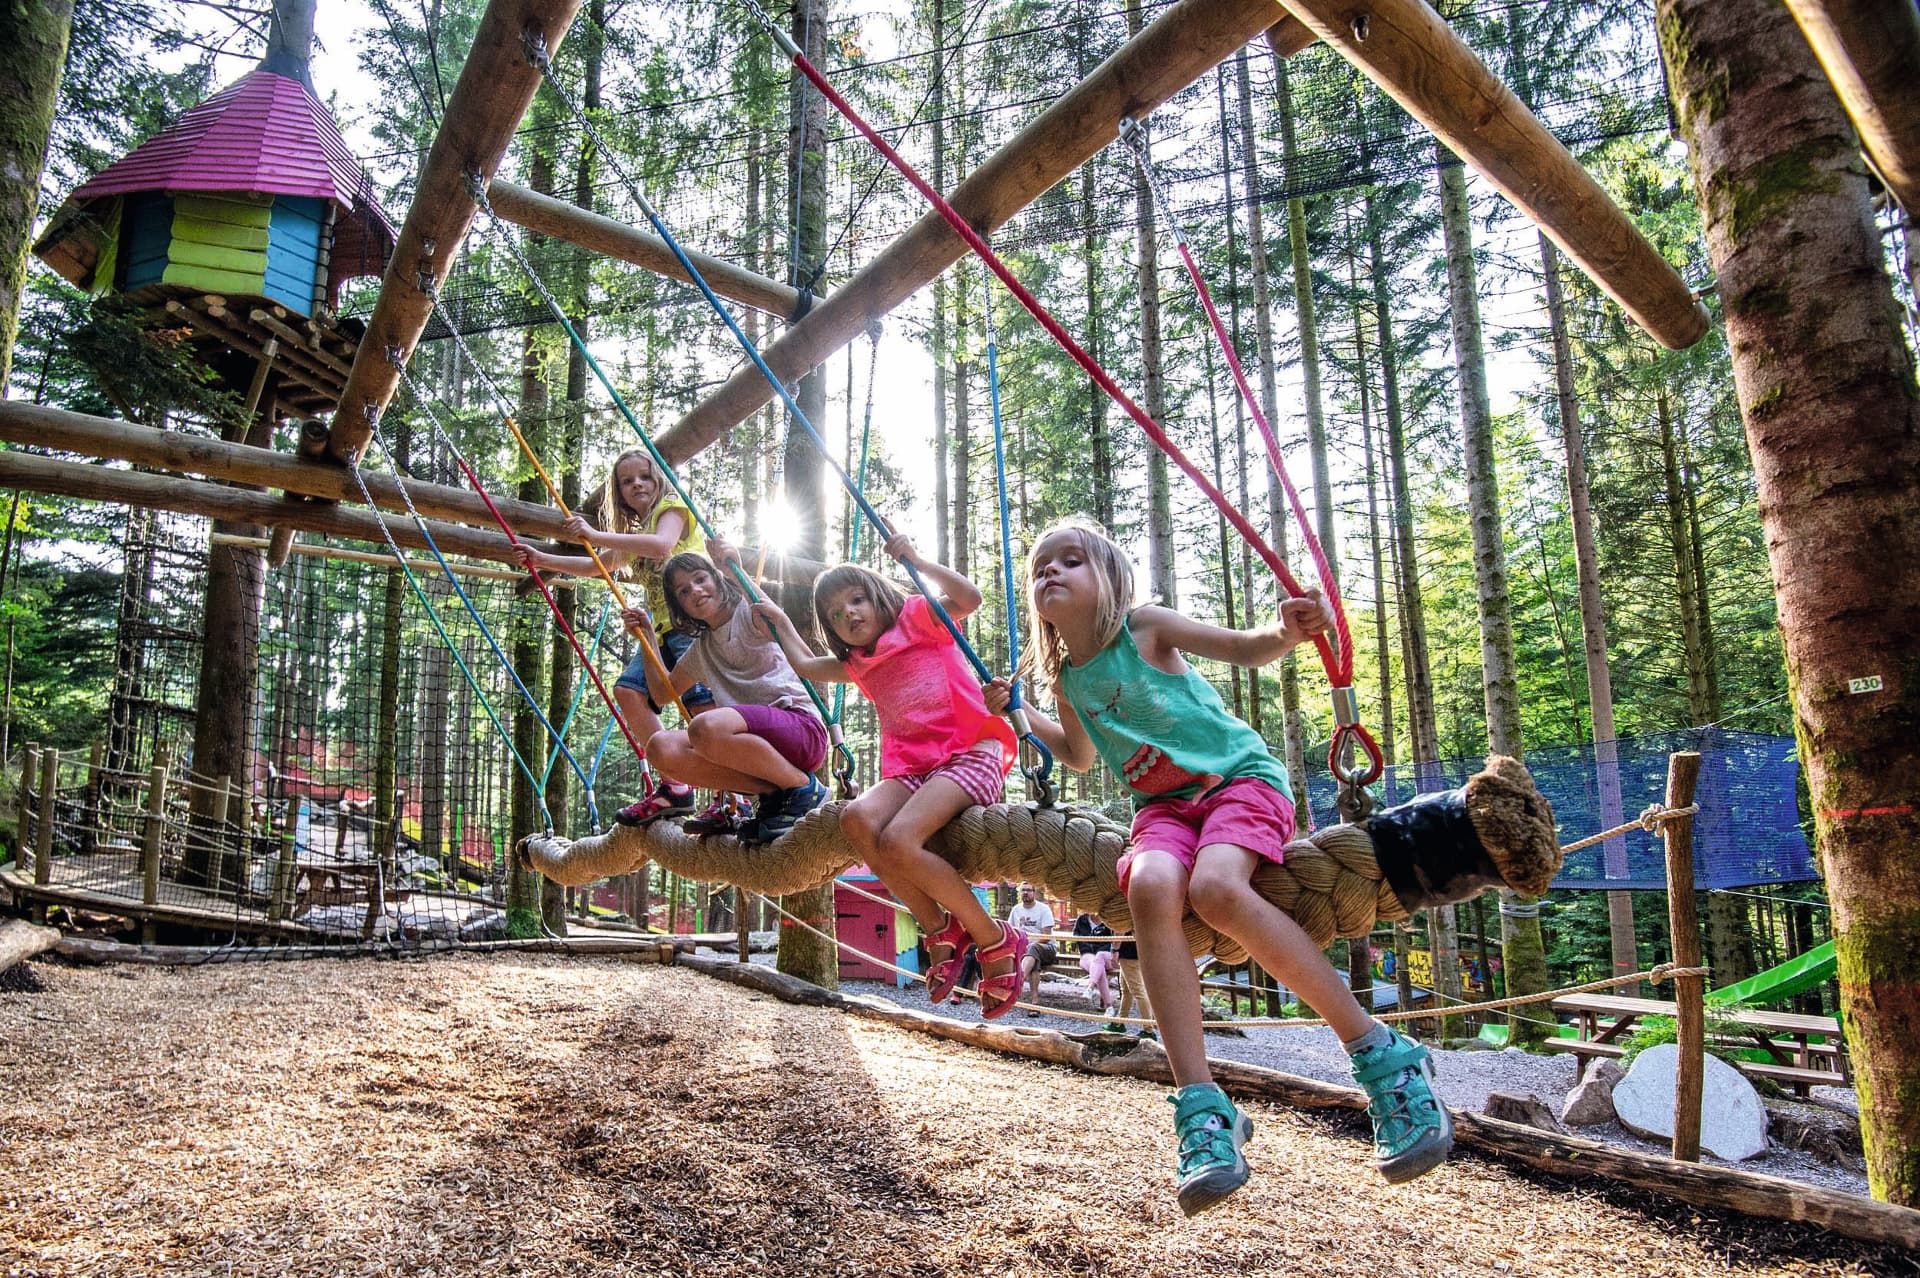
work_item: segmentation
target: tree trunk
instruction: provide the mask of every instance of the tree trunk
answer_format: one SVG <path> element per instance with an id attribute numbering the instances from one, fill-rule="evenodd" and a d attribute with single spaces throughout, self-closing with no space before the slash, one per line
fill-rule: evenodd
<path id="1" fill-rule="evenodd" d="M 204 628 L 196 700 L 191 772 L 208 785 L 229 777 L 242 786 L 251 786 L 253 715 L 258 675 L 260 618 L 265 591 L 265 564 L 262 550 L 216 543 L 209 547 L 204 610 Z M 221 850 L 221 840 L 209 836 L 223 819 L 224 798 L 207 788 L 195 788 L 191 799 L 193 827 L 209 835 L 190 839 L 181 864 L 181 881 L 206 886 L 233 883 L 239 860 Z M 274 388 L 268 384 L 253 422 L 244 431 L 245 444 L 270 448 L 278 412 Z M 212 531 L 248 537 L 263 537 L 267 530 L 257 525 L 215 519 Z M 227 442 L 238 442 L 242 432 L 229 428 Z"/>
<path id="2" fill-rule="evenodd" d="M 517 858 L 509 855 L 507 903 L 510 929 L 521 935 L 536 934 L 535 915 L 564 936 L 564 891 L 521 868 Z M 514 601 L 509 621 L 510 655 L 514 671 L 529 690 L 539 688 L 545 665 L 540 620 L 533 603 L 523 596 Z M 549 410 L 548 389 L 542 375 L 538 331 L 527 329 L 522 346 L 520 421 L 530 424 L 544 422 Z M 537 830 L 544 826 L 532 780 L 509 761 L 508 780 L 511 830 L 517 832 Z M 543 743 L 533 706 L 516 692 L 513 698 L 512 732 L 514 747 L 529 765 L 544 757 Z M 543 191 L 551 190 L 551 171 L 544 152 L 537 152 L 532 188 Z M 530 475 L 518 485 L 517 498 L 537 502 L 542 494 L 539 479 Z M 543 441 L 544 431 L 532 435 L 537 444 Z M 547 166 L 544 184 L 540 170 Z"/>
<path id="3" fill-rule="evenodd" d="M 971 389 L 973 369 L 969 357 L 969 330 L 971 319 L 969 274 L 963 263 L 955 268 L 954 329 L 953 335 L 954 359 L 953 377 L 954 383 L 952 435 L 953 447 L 953 503 L 950 513 L 952 524 L 950 559 L 945 561 L 964 577 L 971 572 Z M 965 168 L 965 149 L 963 144 L 960 157 L 961 167 Z"/>
<path id="4" fill-rule="evenodd" d="M 1920 559 L 1920 395 L 1899 329 L 1853 131 L 1784 8 L 1763 0 L 1659 0 L 1659 26 L 1716 273 L 1778 599 L 1800 743 L 1834 922 L 1843 1015 L 1856 1073 L 1870 1185 L 1877 1199 L 1920 1206 L 1920 980 L 1912 958 L 1920 946 L 1920 682 L 1920 574 L 1901 569 Z"/>
<path id="5" fill-rule="evenodd" d="M 0 398 L 5 397 L 25 280 L 26 255 L 32 241 L 40 181 L 45 163 L 52 120 L 71 28 L 72 0 L 39 0 L 35 3 L 11 4 L 0 10 L 0 104 L 0 189 Z"/>
<path id="6" fill-rule="evenodd" d="M 1385 264 L 1383 221 L 1369 189 L 1366 206 L 1370 272 L 1381 365 L 1391 500 L 1409 730 L 1418 790 L 1437 788 L 1438 777 L 1430 766 L 1439 760 L 1437 727 L 1407 466 L 1404 420 L 1399 385 L 1399 366 L 1392 319 L 1389 272 Z"/>
<path id="7" fill-rule="evenodd" d="M 1587 688 L 1595 756 L 1602 828 L 1611 828 L 1622 823 L 1624 809 L 1617 760 L 1616 731 L 1604 607 L 1573 364 L 1556 248 L 1543 231 L 1538 238 L 1554 357 L 1557 408 L 1567 472 L 1570 518 L 1574 542 Z M 1631 893 L 1627 891 L 1607 892 L 1610 948 L 1616 977 L 1639 970 Z M 1626 840 L 1618 837 L 1603 844 L 1603 864 L 1607 877 L 1625 877 L 1628 872 Z M 1618 990 L 1624 996 L 1636 996 L 1640 991 L 1637 985 Z"/>
<path id="8" fill-rule="evenodd" d="M 1140 316 L 1140 353 L 1143 383 L 1142 407 L 1154 421 L 1165 424 L 1166 411 L 1157 254 L 1157 223 L 1150 185 L 1145 173 L 1137 168 L 1134 177 Z M 1171 608 L 1177 607 L 1171 494 L 1166 457 L 1158 448 L 1149 448 L 1147 461 L 1149 590 L 1155 601 Z M 1141 0 L 1128 0 L 1126 12 L 1129 36 L 1137 35 L 1143 26 Z M 1150 146 L 1143 133 L 1143 148 Z"/>
<path id="9" fill-rule="evenodd" d="M 949 442 L 947 372 L 947 322 L 948 290 L 945 271 L 934 279 L 932 333 L 934 420 L 934 489 L 935 559 L 942 564 L 950 564 L 948 462 Z M 947 0 L 933 0 L 932 136 L 932 185 L 936 191 L 946 194 L 946 145 L 945 130 L 947 101 L 945 67 L 947 53 L 945 36 Z"/>
<path id="10" fill-rule="evenodd" d="M 820 94 L 803 92 L 804 79 L 796 75 L 794 109 L 790 138 L 798 184 L 795 273 L 803 280 L 825 253 L 826 149 L 827 104 Z M 799 553 L 818 559 L 825 551 L 826 472 L 820 452 L 798 429 L 790 430 L 786 466 L 789 500 L 799 517 Z M 837 988 L 839 974 L 835 944 L 799 927 L 781 926 L 777 960 L 779 970 L 828 989 Z M 793 38 L 815 65 L 824 63 L 831 4 L 826 0 L 795 8 Z M 835 931 L 832 882 L 821 887 L 785 897 L 784 908 L 831 937 Z M 815 423 L 824 420 L 826 404 L 825 368 L 816 368 L 800 381 L 797 398 L 803 412 Z"/>
<path id="11" fill-rule="evenodd" d="M 1271 424 L 1278 420 L 1269 272 L 1263 207 L 1259 199 L 1248 199 L 1250 271 L 1253 278 L 1257 362 L 1262 410 Z M 1283 661 L 1280 676 L 1284 760 L 1298 810 L 1305 811 L 1305 744 L 1298 711 L 1297 677 L 1291 655 Z M 1248 192 L 1260 191 L 1258 160 L 1259 138 L 1254 126 L 1248 54 L 1243 49 L 1237 58 L 1236 73 L 1243 144 L 1244 186 Z M 1274 551 L 1284 559 L 1288 553 L 1288 522 L 1284 492 L 1270 466 L 1265 468 L 1269 527 Z M 1250 623 L 1255 618 L 1252 583 L 1248 585 L 1246 614 Z"/>
<path id="12" fill-rule="evenodd" d="M 1320 355 L 1304 199 L 1296 196 L 1287 201 L 1288 230 L 1293 272 L 1294 293 L 1300 333 L 1304 408 L 1306 417 L 1315 502 L 1316 531 L 1331 571 L 1337 580 L 1338 564 L 1333 502 L 1328 456 L 1328 436 L 1322 397 Z M 1275 61 L 1284 171 L 1290 181 L 1294 175 L 1297 153 L 1287 60 Z"/>
<path id="13" fill-rule="evenodd" d="M 1480 616 L 1481 649 L 1489 744 L 1495 753 L 1519 756 L 1523 751 L 1515 656 L 1480 320 L 1464 169 L 1439 147 L 1443 227 L 1447 249 L 1450 313 L 1460 394 L 1466 477 Z M 1548 987 L 1536 900 L 1502 889 L 1501 907 L 1503 963 L 1509 995 L 1542 992 Z M 1517 1045 L 1542 1039 L 1542 1027 L 1529 1017 L 1530 1008 L 1522 1006 L 1509 1014 L 1509 1041 Z"/>

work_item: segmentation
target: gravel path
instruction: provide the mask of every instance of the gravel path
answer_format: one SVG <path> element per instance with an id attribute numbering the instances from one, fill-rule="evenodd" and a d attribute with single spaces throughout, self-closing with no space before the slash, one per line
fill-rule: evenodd
<path id="1" fill-rule="evenodd" d="M 1490 1092 L 1538 1096 L 1559 1114 L 1575 1081 L 1573 1057 L 1511 1050 L 1436 1051 L 1436 1087 L 1444 1102 L 1455 1109 L 1483 1112 Z M 1208 1054 L 1321 1081 L 1350 1085 L 1347 1056 L 1329 1028 L 1266 1028 L 1209 1032 Z M 1743 1169 L 1866 1196 L 1869 1192 L 1864 1172 L 1823 1162 L 1806 1152 L 1777 1146 L 1756 1158 L 1733 1164 L 1703 1153 L 1702 1162 Z M 921 984 L 901 988 L 877 981 L 846 981 L 845 992 L 877 995 L 911 1008 L 959 1018 L 974 1014 L 969 1003 L 930 1007 Z M 1091 1010 L 1084 981 L 1043 980 L 1042 1004 L 1078 1011 Z M 1666 1145 L 1641 1139 L 1613 1122 L 1604 1126 L 1576 1129 L 1576 1135 L 1646 1152 L 1665 1152 Z M 1051 1028 L 1067 1034 L 1083 1034 L 1101 1029 L 1099 1022 L 1018 1010 L 1010 1015 L 1018 1024 Z M 1854 1092 L 1847 1088 L 1818 1088 L 1814 1097 L 1824 1106 L 1858 1112 Z M 1770 1107 L 1793 1103 L 1769 1099 Z"/>

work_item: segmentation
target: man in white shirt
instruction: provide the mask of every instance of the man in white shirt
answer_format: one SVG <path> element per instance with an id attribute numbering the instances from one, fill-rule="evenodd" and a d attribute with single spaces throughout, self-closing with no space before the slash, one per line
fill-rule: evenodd
<path id="1" fill-rule="evenodd" d="M 1009 913 L 1006 920 L 1008 925 L 1030 935 L 1051 933 L 1057 928 L 1057 921 L 1049 905 L 1039 897 L 1033 884 L 1022 884 L 1020 890 L 1020 901 Z M 1028 1002 L 1038 1003 L 1039 974 L 1055 960 L 1058 949 L 1051 941 L 1032 942 L 1023 963 L 1022 974 L 1028 993 Z M 1028 1009 L 1027 1016 L 1038 1016 L 1037 1012 Z"/>

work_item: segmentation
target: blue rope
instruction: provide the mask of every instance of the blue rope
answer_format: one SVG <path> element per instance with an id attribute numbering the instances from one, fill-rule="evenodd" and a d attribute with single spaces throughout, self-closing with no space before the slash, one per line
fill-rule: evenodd
<path id="1" fill-rule="evenodd" d="M 821 434 L 765 361 L 758 349 L 704 279 L 660 215 L 615 157 L 591 122 L 560 83 L 537 32 L 529 30 L 526 43 L 530 58 L 542 72 L 551 88 L 572 111 L 647 218 L 655 232 L 669 248 L 684 273 L 726 325 L 742 349 L 787 408 L 793 422 L 801 426 L 863 514 L 883 537 L 893 531 L 834 457 Z M 983 683 L 994 677 L 912 563 L 900 564 Z M 603 372 L 599 375 L 659 465 L 666 465 L 638 425 Z M 684 492 L 668 470 L 669 479 L 685 501 Z M 571 326 L 560 320 L 577 342 Z M 696 512 L 704 530 L 712 533 Z M 599 370 L 589 354 L 588 359 Z"/>
<path id="2" fill-rule="evenodd" d="M 540 707 L 537 699 L 526 686 L 437 545 L 426 522 L 414 506 L 405 485 L 403 472 L 387 448 L 377 426 L 370 435 L 380 448 L 393 474 L 409 515 L 425 541 L 428 548 L 503 668 L 507 671 L 514 684 L 540 724 L 555 740 L 584 787 L 592 784 L 588 777 Z M 417 403 L 425 405 L 402 366 L 399 373 Z"/>
<path id="3" fill-rule="evenodd" d="M 543 788 L 513 742 L 512 735 L 503 724 L 492 702 L 466 663 L 391 533 L 384 517 L 367 488 L 356 461 L 348 466 L 367 507 L 374 515 L 384 540 L 395 558 L 420 604 L 463 675 L 474 692 L 489 720 L 499 733 L 511 756 L 531 785 L 545 825 L 550 831 L 552 827 L 551 814 L 545 802 Z"/>

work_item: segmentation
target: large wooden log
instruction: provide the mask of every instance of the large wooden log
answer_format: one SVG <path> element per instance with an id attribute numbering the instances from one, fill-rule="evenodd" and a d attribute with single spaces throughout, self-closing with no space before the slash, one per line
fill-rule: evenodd
<path id="1" fill-rule="evenodd" d="M 1787 0 L 1787 6 L 1808 40 L 1853 123 L 1876 170 L 1908 213 L 1920 217 L 1920 91 L 1920 8 L 1911 0 Z"/>
<path id="2" fill-rule="evenodd" d="M 549 51 L 555 50 L 578 9 L 580 0 L 490 0 L 459 78 L 446 106 L 351 372 L 341 394 L 329 448 L 335 460 L 356 458 L 398 386 L 398 371 L 387 357 L 390 347 L 410 355 L 431 314 L 434 293 L 446 279 L 478 208 L 465 186 L 470 173 L 489 183 L 541 81 L 540 72 L 527 59 L 522 37 L 530 28 L 540 35 Z"/>
<path id="3" fill-rule="evenodd" d="M 309 461 L 286 453 L 175 431 L 167 431 L 19 401 L 0 401 L 0 441 L 52 449 L 275 489 L 328 500 L 358 502 L 361 494 L 350 473 L 339 465 Z M 481 497 L 467 489 L 410 481 L 405 489 L 423 516 L 497 528 Z M 555 508 L 502 497 L 493 499 L 516 532 L 529 537 L 559 538 L 564 522 Z M 369 490 L 381 508 L 399 513 L 406 509 L 397 483 L 388 475 L 363 472 Z"/>
<path id="4" fill-rule="evenodd" d="M 4 973 L 13 966 L 57 945 L 61 938 L 59 930 L 15 919 L 0 923 L 0 973 Z"/>
<path id="5" fill-rule="evenodd" d="M 989 234 L 1117 137 L 1120 121 L 1150 112 L 1275 24 L 1273 0 L 1179 0 L 983 162 L 949 196 L 950 202 L 981 234 Z M 823 303 L 762 352 L 771 370 L 786 383 L 803 376 L 966 254 L 966 246 L 937 213 L 929 211 Z M 773 393 L 760 372 L 749 364 L 657 439 L 662 453 L 675 465 L 698 453 L 769 400 Z"/>
<path id="6" fill-rule="evenodd" d="M 670 278 L 692 282 L 666 243 L 659 237 L 568 202 L 496 179 L 489 188 L 490 205 L 502 218 L 526 228 L 641 267 Z M 795 318 L 800 305 L 800 291 L 723 260 L 689 249 L 686 255 L 717 295 L 788 320 Z"/>
<path id="7" fill-rule="evenodd" d="M 1698 341 L 1710 328 L 1709 316 L 1676 272 L 1574 158 L 1423 0 L 1280 0 L 1287 10 L 1366 74 L 1522 210 L 1643 327 L 1665 346 L 1679 350 Z"/>
<path id="8" fill-rule="evenodd" d="M 1691 1204 L 1813 1224 L 1839 1234 L 1879 1244 L 1920 1248 L 1920 1212 L 1833 1190 L 1734 1169 L 1687 1163 L 1582 1138 L 1557 1135 L 1473 1113 L 1454 1111 L 1456 1142 L 1559 1177 L 1666 1195 Z M 769 968 L 715 957 L 680 955 L 678 965 L 794 1003 L 828 1008 L 991 1050 L 1099 1073 L 1171 1083 L 1171 1073 L 1158 1043 L 1107 1033 L 1069 1036 L 1053 1031 L 962 1022 L 906 1008 L 882 999 L 830 992 Z M 1265 1067 L 1210 1057 L 1209 1071 L 1228 1094 L 1310 1109 L 1366 1109 L 1367 1097 L 1355 1088 L 1291 1076 Z"/>

